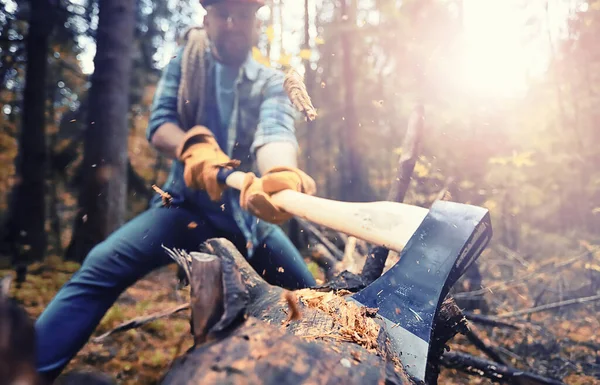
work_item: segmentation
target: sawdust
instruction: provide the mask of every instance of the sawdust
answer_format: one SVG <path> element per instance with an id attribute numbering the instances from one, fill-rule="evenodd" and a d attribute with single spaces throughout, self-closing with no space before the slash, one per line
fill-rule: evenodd
<path id="1" fill-rule="evenodd" d="M 297 296 L 307 307 L 320 310 L 330 316 L 338 327 L 335 332 L 341 340 L 353 342 L 361 346 L 370 351 L 375 351 L 378 345 L 377 339 L 381 327 L 373 320 L 374 309 L 370 309 L 362 308 L 355 304 L 347 301 L 342 295 L 331 292 L 320 292 L 308 289 L 304 289 L 294 292 Z"/>

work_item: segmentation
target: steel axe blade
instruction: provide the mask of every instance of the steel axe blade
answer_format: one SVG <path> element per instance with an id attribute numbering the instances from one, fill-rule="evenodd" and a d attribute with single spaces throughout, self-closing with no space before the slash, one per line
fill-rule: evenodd
<path id="1" fill-rule="evenodd" d="M 375 281 L 348 299 L 370 308 L 378 308 L 378 315 L 384 319 L 394 350 L 410 375 L 419 380 L 424 381 L 433 323 L 441 304 L 451 288 L 469 266 L 478 258 L 489 242 L 492 236 L 492 228 L 488 210 L 475 206 L 446 201 L 436 201 L 400 254 L 400 261 Z"/>

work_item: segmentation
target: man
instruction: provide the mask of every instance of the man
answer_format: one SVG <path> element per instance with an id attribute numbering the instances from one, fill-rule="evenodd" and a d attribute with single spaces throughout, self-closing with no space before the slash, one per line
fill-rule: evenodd
<path id="1" fill-rule="evenodd" d="M 297 143 L 294 132 L 295 111 L 284 90 L 282 73 L 258 64 L 250 55 L 257 29 L 256 11 L 263 5 L 263 0 L 199 0 L 207 12 L 204 21 L 204 30 L 191 29 L 184 44 L 164 70 L 153 103 L 147 138 L 154 147 L 174 160 L 168 180 L 163 187 L 173 198 L 167 205 L 158 196 L 152 201 L 151 208 L 120 228 L 92 250 L 81 267 L 59 292 L 36 322 L 38 371 L 52 381 L 85 344 L 106 312 L 125 289 L 153 270 L 172 262 L 161 247 L 195 250 L 208 238 L 224 237 L 232 241 L 257 271 L 270 283 L 293 289 L 313 286 L 315 282 L 300 254 L 278 226 L 291 216 L 272 205 L 269 197 L 272 193 L 289 188 L 309 194 L 315 193 L 315 182 L 296 166 Z M 240 170 L 248 172 L 241 192 L 226 187 L 218 170 Z"/>

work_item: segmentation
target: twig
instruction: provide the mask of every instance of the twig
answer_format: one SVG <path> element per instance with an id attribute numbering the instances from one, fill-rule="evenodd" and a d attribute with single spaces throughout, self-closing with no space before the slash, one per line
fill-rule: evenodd
<path id="1" fill-rule="evenodd" d="M 343 257 L 343 260 L 350 259 L 351 259 L 354 253 L 356 246 L 356 237 L 352 236 L 349 236 L 345 246 Z"/>
<path id="2" fill-rule="evenodd" d="M 516 311 L 500 314 L 496 317 L 502 318 L 506 318 L 521 315 L 534 313 L 549 310 L 560 307 L 565 306 L 584 303 L 596 301 L 600 300 L 600 294 L 593 296 L 585 297 L 562 301 L 557 302 L 543 305 L 527 309 L 518 310 Z"/>
<path id="3" fill-rule="evenodd" d="M 555 265 L 551 263 L 542 266 L 537 270 L 512 279 L 492 284 L 484 288 L 467 292 L 457 293 L 453 295 L 456 298 L 467 298 L 478 295 L 482 295 L 489 292 L 495 291 L 506 290 L 524 283 L 524 281 L 556 270 L 578 261 L 587 256 L 588 252 L 582 254 L 571 258 Z"/>
<path id="4" fill-rule="evenodd" d="M 448 352 L 443 355 L 441 361 L 443 366 L 450 368 L 457 369 L 467 373 L 473 374 L 488 378 L 494 381 L 507 381 L 513 379 L 517 380 L 519 379 L 526 380 L 528 384 L 559 385 L 565 385 L 563 382 L 533 373 L 524 371 L 507 365 L 502 365 L 463 353 L 459 352 Z"/>
<path id="5" fill-rule="evenodd" d="M 451 195 L 449 191 L 450 187 L 454 181 L 454 177 L 448 177 L 445 182 L 444 186 L 442 188 L 438 193 L 436 197 L 436 200 L 451 200 Z"/>
<path id="6" fill-rule="evenodd" d="M 310 249 L 309 257 L 323 270 L 326 280 L 328 281 L 333 278 L 336 272 L 336 266 L 339 264 L 335 257 L 331 254 L 326 246 L 321 243 L 311 242 Z"/>
<path id="7" fill-rule="evenodd" d="M 337 260 L 343 260 L 343 254 L 341 250 L 340 250 L 330 241 L 313 225 L 307 221 L 300 218 L 296 218 L 299 225 L 306 231 L 310 233 L 329 250 Z"/>
<path id="8" fill-rule="evenodd" d="M 498 247 L 508 258 L 513 259 L 520 263 L 522 266 L 527 267 L 529 266 L 529 263 L 522 258 L 518 253 L 503 245 L 498 245 Z"/>
<path id="9" fill-rule="evenodd" d="M 121 332 L 137 328 L 161 318 L 167 317 L 182 311 L 190 308 L 190 304 L 188 303 L 172 309 L 152 314 L 146 316 L 138 317 L 128 321 L 121 324 L 115 328 L 99 336 L 92 339 L 93 342 L 100 343 L 107 337 L 118 332 Z"/>
<path id="10" fill-rule="evenodd" d="M 468 340 L 476 347 L 484 353 L 490 358 L 498 363 L 503 365 L 507 365 L 503 358 L 499 356 L 499 354 L 495 351 L 495 347 L 491 347 L 486 344 L 479 336 L 476 332 L 474 327 L 472 324 L 467 330 L 465 334 Z"/>
<path id="11" fill-rule="evenodd" d="M 469 321 L 483 325 L 495 327 L 506 328 L 517 330 L 521 329 L 521 327 L 517 325 L 499 320 L 493 317 L 480 314 L 476 314 L 469 312 L 464 311 L 463 314 Z"/>

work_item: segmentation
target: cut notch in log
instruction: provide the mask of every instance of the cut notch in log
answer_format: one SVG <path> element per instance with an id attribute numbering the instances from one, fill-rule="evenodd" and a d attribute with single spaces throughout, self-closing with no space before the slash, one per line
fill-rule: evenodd
<path id="1" fill-rule="evenodd" d="M 225 303 L 221 261 L 217 256 L 203 253 L 191 253 L 192 264 L 190 284 L 191 288 L 192 330 L 195 343 L 202 343 L 206 341 L 210 329 L 219 322 L 224 312 L 224 303 Z"/>
<path id="2" fill-rule="evenodd" d="M 239 324 L 244 315 L 244 310 L 248 301 L 248 296 L 240 274 L 234 265 L 234 261 L 221 258 L 214 254 L 195 252 L 188 253 L 181 250 L 171 250 L 163 246 L 169 256 L 178 263 L 186 274 L 191 287 L 192 331 L 195 343 L 200 344 L 219 337 L 220 333 L 225 332 Z"/>

